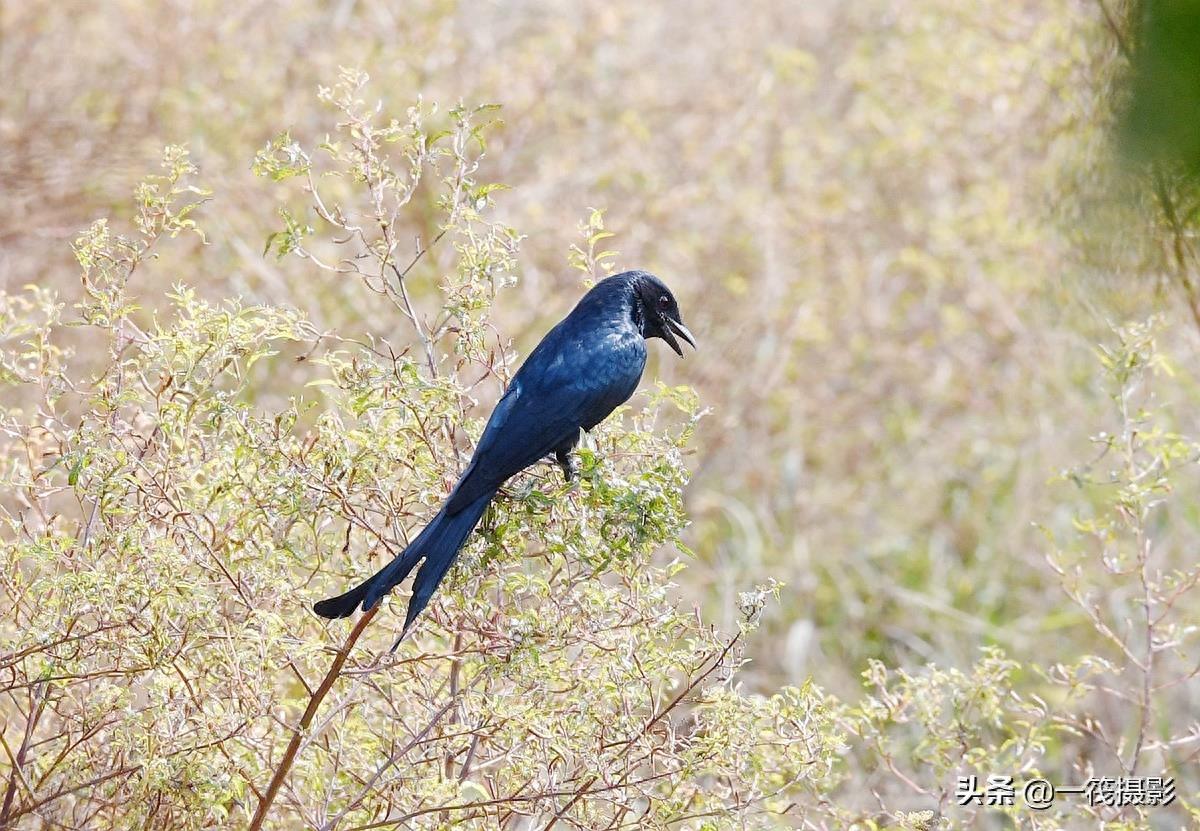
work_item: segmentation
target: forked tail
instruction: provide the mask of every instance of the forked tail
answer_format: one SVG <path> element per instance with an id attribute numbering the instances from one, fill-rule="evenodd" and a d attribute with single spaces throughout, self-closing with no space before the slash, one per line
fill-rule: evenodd
<path id="1" fill-rule="evenodd" d="M 320 601 L 314 605 L 314 611 L 321 616 L 333 619 L 347 617 L 360 607 L 365 611 L 371 609 L 393 588 L 407 578 L 417 564 L 424 561 L 415 578 L 404 627 L 406 631 L 427 604 L 467 538 L 478 523 L 496 491 L 491 491 L 481 496 L 454 515 L 447 514 L 444 507 L 401 554 L 366 581 L 341 595 Z"/>

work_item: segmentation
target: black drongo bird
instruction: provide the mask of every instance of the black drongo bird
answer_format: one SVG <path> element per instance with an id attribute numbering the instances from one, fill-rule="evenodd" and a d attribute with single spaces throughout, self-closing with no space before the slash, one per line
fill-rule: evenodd
<path id="1" fill-rule="evenodd" d="M 693 337 L 682 321 L 677 302 L 662 280 L 644 271 L 630 271 L 603 279 L 588 292 L 570 313 L 546 335 L 517 372 L 490 417 L 470 463 L 437 515 L 398 557 L 366 581 L 344 594 L 315 603 L 314 611 L 327 618 L 347 617 L 360 606 L 369 611 L 424 559 L 415 579 L 405 622 L 405 632 L 429 600 L 502 483 L 552 452 L 569 480 L 575 473 L 570 453 L 583 429 L 589 431 L 632 395 L 641 377 L 647 357 L 646 339 L 661 337 L 682 357 L 678 336 L 695 348 Z"/>

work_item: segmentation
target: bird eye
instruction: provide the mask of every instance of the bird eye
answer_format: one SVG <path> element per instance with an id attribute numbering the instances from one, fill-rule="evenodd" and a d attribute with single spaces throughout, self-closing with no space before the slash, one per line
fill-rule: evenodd
<path id="1" fill-rule="evenodd" d="M 671 301 L 669 295 L 662 295 L 658 300 L 658 305 L 661 310 L 665 310 L 669 309 L 671 305 Z"/>

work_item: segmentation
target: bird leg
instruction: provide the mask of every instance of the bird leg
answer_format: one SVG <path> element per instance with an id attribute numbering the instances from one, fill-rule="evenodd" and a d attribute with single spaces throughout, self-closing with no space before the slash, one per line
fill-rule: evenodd
<path id="1" fill-rule="evenodd" d="M 554 449 L 555 460 L 563 472 L 566 483 L 571 484 L 575 482 L 579 473 L 579 464 L 577 459 L 571 452 L 579 441 L 580 432 L 576 430 L 576 433 L 563 441 Z"/>
<path id="2" fill-rule="evenodd" d="M 555 454 L 555 460 L 562 470 L 564 475 L 565 480 L 568 484 L 573 482 L 577 478 L 579 471 L 578 462 L 569 447 L 556 449 Z"/>

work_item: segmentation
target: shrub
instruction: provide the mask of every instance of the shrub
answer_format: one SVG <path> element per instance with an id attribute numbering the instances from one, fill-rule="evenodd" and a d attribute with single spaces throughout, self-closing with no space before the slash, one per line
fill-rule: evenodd
<path id="1" fill-rule="evenodd" d="M 568 822 L 593 827 L 755 824 L 830 786 L 840 740 L 830 703 L 811 686 L 761 698 L 738 691 L 743 644 L 773 588 L 747 594 L 742 626 L 720 633 L 675 599 L 672 580 L 684 563 L 649 559 L 663 545 L 681 546 L 683 454 L 700 411 L 690 390 L 659 386 L 595 431 L 583 450 L 581 482 L 568 488 L 546 467 L 510 482 L 412 640 L 394 646 L 400 618 L 387 611 L 368 626 L 323 622 L 309 611 L 310 602 L 377 567 L 433 512 L 459 473 L 482 424 L 472 404 L 510 374 L 514 353 L 488 321 L 492 298 L 511 281 L 518 234 L 488 217 L 494 186 L 473 179 L 490 108 L 453 108 L 435 130 L 433 107 L 413 107 L 404 119 L 381 121 L 359 99 L 364 77 L 347 73 L 323 94 L 342 120 L 315 160 L 285 134 L 257 155 L 256 170 L 275 181 L 299 177 L 324 235 L 291 207 L 266 247 L 359 281 L 395 307 L 416 333 L 417 350 L 317 330 L 296 308 L 209 302 L 181 282 L 163 308 L 139 309 L 136 284 L 168 238 L 198 233 L 203 192 L 185 149 L 167 148 L 163 173 L 138 187 L 133 234 L 98 220 L 74 242 L 84 292 L 72 311 L 43 288 L 4 296 L 4 383 L 24 387 L 29 407 L 4 406 L 4 655 L 6 711 L 21 725 L 0 824 L 191 828 L 245 824 L 262 804 L 267 827 L 347 828 Z M 409 272 L 437 244 L 454 246 L 456 270 L 442 276 L 441 308 L 418 310 L 405 287 Z M 399 212 L 430 188 L 441 217 L 436 236 L 409 253 L 392 232 Z M 257 401 L 255 380 L 284 371 L 299 380 L 289 400 Z M 90 354 L 75 355 L 57 346 L 63 326 L 83 326 Z"/>

